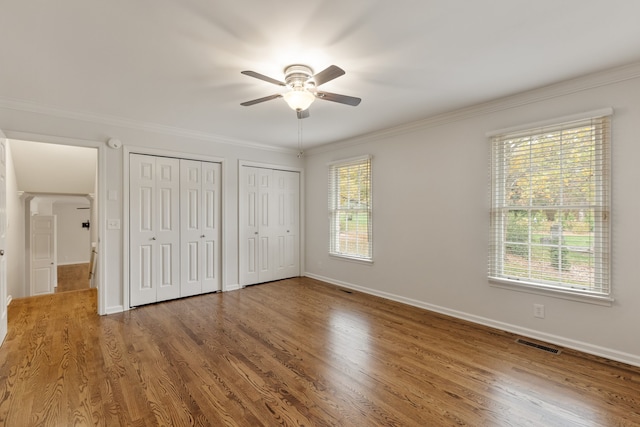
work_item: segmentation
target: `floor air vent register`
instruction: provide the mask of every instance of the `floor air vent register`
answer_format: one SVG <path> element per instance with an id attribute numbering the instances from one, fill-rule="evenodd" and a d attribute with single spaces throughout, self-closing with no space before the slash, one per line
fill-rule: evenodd
<path id="1" fill-rule="evenodd" d="M 516 339 L 516 343 L 534 348 L 553 354 L 560 354 L 561 350 L 544 345 L 536 343 L 521 338 L 517 338 L 519 339 Z"/>

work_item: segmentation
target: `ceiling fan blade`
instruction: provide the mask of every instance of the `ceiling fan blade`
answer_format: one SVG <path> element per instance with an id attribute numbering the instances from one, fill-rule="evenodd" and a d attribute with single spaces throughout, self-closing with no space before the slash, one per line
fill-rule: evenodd
<path id="1" fill-rule="evenodd" d="M 245 75 L 259 79 L 276 85 L 282 86 L 286 86 L 286 84 L 285 83 L 264 75 L 253 71 L 242 71 L 241 73 Z"/>
<path id="2" fill-rule="evenodd" d="M 245 106 L 249 106 L 263 102 L 275 99 L 282 97 L 282 95 L 280 94 L 275 94 L 273 95 L 267 96 L 265 97 L 252 100 L 241 103 L 240 105 Z"/>
<path id="3" fill-rule="evenodd" d="M 326 92 L 317 92 L 316 95 L 317 98 L 321 99 L 335 102 L 352 106 L 356 106 L 360 104 L 361 98 L 354 97 Z"/>
<path id="4" fill-rule="evenodd" d="M 298 119 L 302 119 L 307 118 L 310 116 L 309 109 L 305 109 L 307 110 L 297 111 L 297 115 Z"/>
<path id="5" fill-rule="evenodd" d="M 331 66 L 311 77 L 311 80 L 315 81 L 316 86 L 319 86 L 327 82 L 332 80 L 345 74 L 344 70 L 332 64 Z"/>

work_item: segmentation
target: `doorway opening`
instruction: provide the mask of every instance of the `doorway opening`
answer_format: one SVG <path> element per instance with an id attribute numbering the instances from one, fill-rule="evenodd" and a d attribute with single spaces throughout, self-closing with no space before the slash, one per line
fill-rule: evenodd
<path id="1" fill-rule="evenodd" d="M 91 262 L 95 251 L 95 244 L 91 238 L 91 221 L 93 206 L 93 195 L 78 196 L 72 195 L 31 194 L 25 197 L 25 219 L 28 212 L 29 222 L 24 222 L 29 229 L 25 231 L 25 264 L 30 266 L 26 273 L 30 296 L 84 289 L 91 287 L 95 262 Z"/>
<path id="2" fill-rule="evenodd" d="M 8 294 L 12 299 L 53 293 L 76 288 L 89 288 L 93 279 L 94 254 L 98 239 L 96 197 L 98 188 L 97 169 L 99 151 L 95 148 L 47 143 L 10 139 L 9 144 L 7 191 L 7 213 L 11 224 L 8 245 L 11 249 L 13 269 L 7 270 Z"/>

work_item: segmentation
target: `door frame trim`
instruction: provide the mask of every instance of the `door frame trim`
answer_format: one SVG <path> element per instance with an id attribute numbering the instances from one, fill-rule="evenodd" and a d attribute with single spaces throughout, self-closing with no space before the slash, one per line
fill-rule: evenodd
<path id="1" fill-rule="evenodd" d="M 221 164 L 221 237 L 220 263 L 222 292 L 226 291 L 226 269 L 224 268 L 226 256 L 223 247 L 226 241 L 226 216 L 224 212 L 226 204 L 225 193 L 225 181 L 226 159 L 222 157 L 151 148 L 128 145 L 123 147 L 122 154 L 123 157 L 122 162 L 123 183 L 122 196 L 122 237 L 123 241 L 122 252 L 122 292 L 123 310 L 127 311 L 131 309 L 130 302 L 130 279 L 129 274 L 130 262 L 130 240 L 129 236 L 130 206 L 129 202 L 130 192 L 130 154 L 137 154 L 191 160 L 219 163 Z"/>

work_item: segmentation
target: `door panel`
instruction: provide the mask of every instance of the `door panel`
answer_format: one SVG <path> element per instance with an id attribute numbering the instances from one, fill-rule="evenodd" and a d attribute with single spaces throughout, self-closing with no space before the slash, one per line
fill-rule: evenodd
<path id="1" fill-rule="evenodd" d="M 152 272 L 153 264 L 152 260 L 153 256 L 153 249 L 151 245 L 139 245 L 139 266 L 138 270 L 140 274 L 137 279 L 138 287 L 141 290 L 148 290 L 152 289 L 152 284 L 153 276 Z"/>
<path id="2" fill-rule="evenodd" d="M 284 249 L 285 253 L 283 258 L 286 262 L 282 274 L 282 278 L 295 277 L 300 276 L 300 250 L 299 246 L 300 238 L 300 226 L 299 222 L 300 208 L 300 174 L 296 172 L 281 172 L 285 177 L 285 194 L 283 207 L 284 221 Z"/>
<path id="3" fill-rule="evenodd" d="M 33 286 L 32 295 L 39 295 L 48 294 L 52 293 L 53 284 L 53 280 L 52 273 L 50 268 L 35 268 L 32 270 Z"/>
<path id="4" fill-rule="evenodd" d="M 175 254 L 179 253 L 180 241 L 179 214 L 179 161 L 175 159 L 130 154 L 130 248 L 131 259 L 130 266 L 130 305 L 136 306 L 180 297 L 179 262 Z"/>
<path id="5" fill-rule="evenodd" d="M 51 215 L 36 215 L 31 218 L 31 296 L 53 293 L 56 285 L 57 272 L 56 251 L 56 217 Z"/>
<path id="6" fill-rule="evenodd" d="M 181 266 L 182 270 L 181 281 L 181 296 L 185 297 L 202 293 L 202 285 L 200 273 L 201 239 L 200 223 L 202 190 L 201 175 L 201 162 L 188 160 L 180 160 L 181 190 L 184 199 L 181 204 L 181 215 L 183 219 L 181 229 Z"/>
<path id="7" fill-rule="evenodd" d="M 156 157 L 156 203 L 154 212 L 156 216 L 155 229 L 155 256 L 152 261 L 156 263 L 155 270 L 157 277 L 156 301 L 161 301 L 173 299 L 180 297 L 180 261 L 178 255 L 180 251 L 180 213 L 179 209 L 180 197 L 180 160 L 171 158 Z"/>
<path id="8" fill-rule="evenodd" d="M 299 173 L 290 171 L 274 171 L 274 176 L 277 183 L 275 190 L 278 202 L 275 208 L 276 210 L 273 215 L 278 218 L 277 224 L 274 228 L 273 233 L 278 242 L 274 249 L 277 262 L 274 268 L 274 280 L 299 276 Z"/>
<path id="9" fill-rule="evenodd" d="M 239 249 L 240 256 L 239 263 L 239 285 L 244 286 L 259 283 L 258 266 L 259 241 L 258 230 L 258 202 L 259 198 L 258 191 L 258 173 L 260 169 L 251 167 L 241 167 L 240 172 L 239 181 Z"/>
<path id="10" fill-rule="evenodd" d="M 182 267 L 184 272 L 182 276 L 181 295 L 186 296 L 221 290 L 220 267 L 220 253 L 219 249 L 221 232 L 220 227 L 220 164 L 187 160 L 181 160 L 181 192 L 187 199 L 185 203 L 181 203 L 181 212 L 184 219 L 181 230 L 182 248 Z"/>
<path id="11" fill-rule="evenodd" d="M 154 189 L 153 184 L 148 186 L 142 186 L 138 188 L 139 194 L 139 226 L 138 231 L 143 232 L 152 232 L 152 211 L 153 207 L 152 204 L 152 200 Z"/>
<path id="12" fill-rule="evenodd" d="M 202 245 L 201 249 L 202 255 L 201 263 L 202 287 L 202 292 L 210 292 L 222 290 L 222 285 L 220 271 L 220 249 L 221 227 L 221 165 L 217 163 L 202 162 L 202 201 L 201 206 L 202 212 L 201 216 L 202 220 L 201 228 L 202 234 Z"/>
<path id="13" fill-rule="evenodd" d="M 154 231 L 155 202 L 154 197 L 156 191 L 155 166 L 155 157 L 132 154 L 130 158 L 130 288 L 130 305 L 135 306 L 151 303 L 157 301 L 156 279 L 155 246 L 156 237 Z"/>

